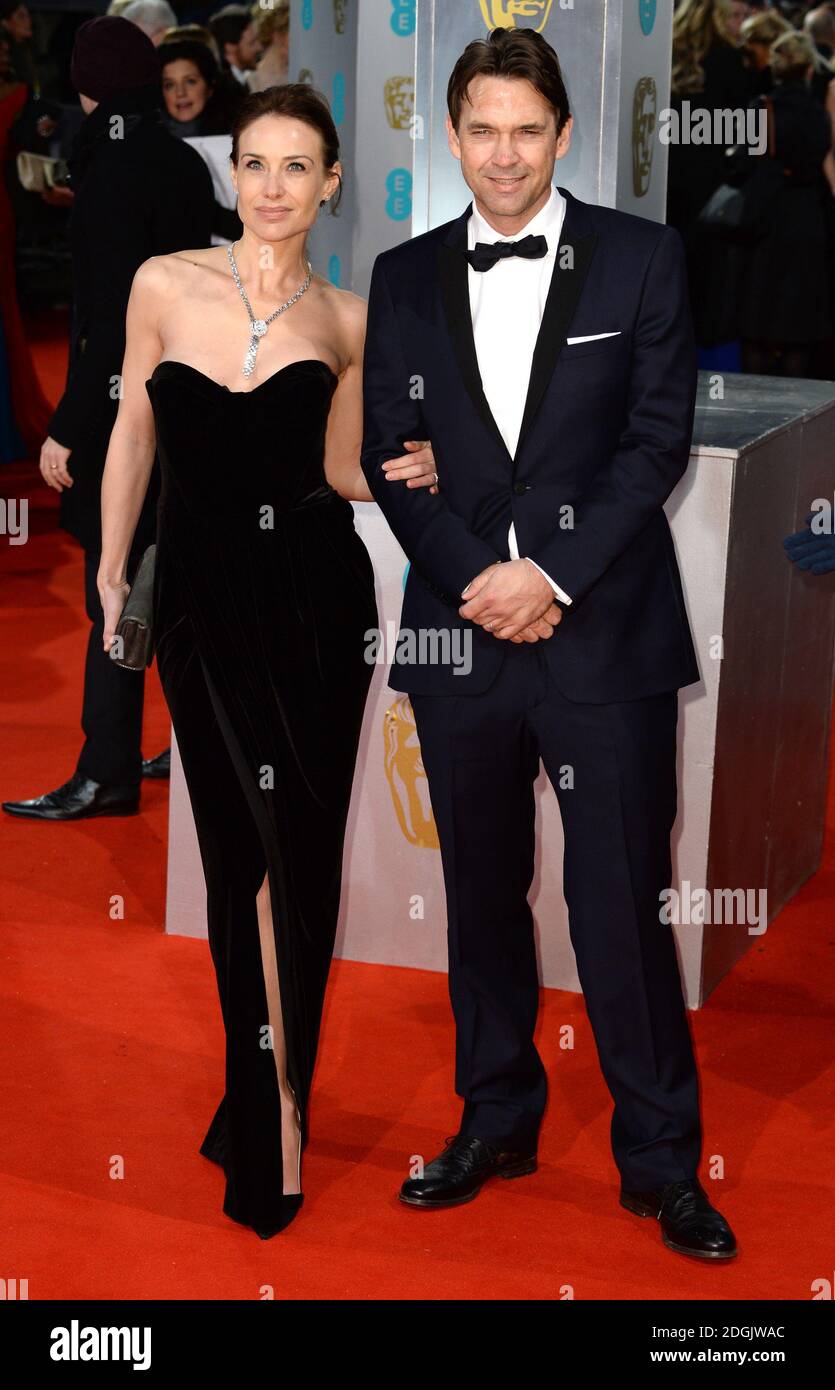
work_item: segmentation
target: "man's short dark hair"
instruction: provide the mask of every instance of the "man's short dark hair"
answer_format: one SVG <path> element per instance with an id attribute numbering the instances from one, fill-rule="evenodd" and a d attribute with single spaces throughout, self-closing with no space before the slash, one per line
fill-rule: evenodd
<path id="1" fill-rule="evenodd" d="M 466 48 L 456 63 L 450 78 L 447 91 L 447 104 L 453 127 L 457 130 L 469 83 L 478 76 L 494 76 L 525 79 L 538 91 L 554 110 L 558 135 L 571 114 L 558 56 L 552 46 L 535 30 L 528 28 L 514 29 L 496 28 L 483 40 L 472 41 Z"/>
<path id="2" fill-rule="evenodd" d="M 221 61 L 225 61 L 224 52 L 226 43 L 237 44 L 245 30 L 254 22 L 252 13 L 246 6 L 229 4 L 215 12 L 208 20 L 208 26 L 220 49 Z"/>

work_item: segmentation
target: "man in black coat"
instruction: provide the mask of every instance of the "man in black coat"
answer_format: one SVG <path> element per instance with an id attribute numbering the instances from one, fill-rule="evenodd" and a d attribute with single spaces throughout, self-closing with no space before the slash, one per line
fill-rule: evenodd
<path id="1" fill-rule="evenodd" d="M 118 410 L 128 297 L 135 271 L 148 257 L 210 244 L 213 195 L 210 173 L 197 152 L 167 132 L 160 115 L 159 59 L 151 42 L 136 26 L 120 18 L 103 15 L 80 26 L 73 53 L 72 78 L 86 116 L 74 143 L 70 163 L 74 201 L 71 222 L 74 294 L 68 374 L 64 393 L 51 419 L 39 463 L 46 482 L 60 492 L 60 522 L 85 548 L 86 607 L 91 626 L 86 662 L 82 722 L 85 739 L 74 775 L 57 790 L 30 800 L 2 803 L 10 814 L 55 820 L 105 814 L 128 814 L 138 809 L 142 774 L 141 737 L 145 674 L 118 667 L 103 650 L 101 605 L 96 581 L 101 549 L 100 490 L 110 435 Z M 155 465 L 129 557 L 127 579 L 131 581 L 145 548 L 154 540 L 159 471 Z M 165 772 L 145 763 L 146 776 Z"/>
<path id="2" fill-rule="evenodd" d="M 664 503 L 688 467 L 698 369 L 681 238 L 671 227 L 580 199 L 552 182 L 555 162 L 568 151 L 572 119 L 556 53 L 537 32 L 501 29 L 467 47 L 449 80 L 447 134 L 474 199 L 459 216 L 377 256 L 372 275 L 365 346 L 362 469 L 410 564 L 391 686 L 410 695 L 440 843 L 448 910 L 449 986 L 456 1024 L 456 1091 L 464 1102 L 458 1134 L 399 1190 L 402 1201 L 427 1210 L 470 1202 L 488 1179 L 532 1175 L 549 1086 L 534 1038 L 539 998 L 534 922 L 527 898 L 535 866 L 535 781 L 542 761 L 559 800 L 565 839 L 563 878 L 571 939 L 600 1062 L 614 1102 L 610 1136 L 625 1208 L 658 1219 L 668 1248 L 709 1261 L 736 1255 L 735 1237 L 697 1179 L 701 1137 L 697 1075 L 671 925 L 661 914 L 671 880 L 670 834 L 676 815 L 677 691 L 701 678 Z M 386 483 L 385 466 L 409 438 L 432 438 L 441 491 L 395 490 Z"/>

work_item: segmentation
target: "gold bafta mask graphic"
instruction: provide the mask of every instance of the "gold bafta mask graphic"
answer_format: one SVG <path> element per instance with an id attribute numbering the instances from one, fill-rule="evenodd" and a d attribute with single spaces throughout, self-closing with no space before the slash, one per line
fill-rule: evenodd
<path id="1" fill-rule="evenodd" d="M 414 82 L 411 76 L 395 76 L 386 80 L 384 87 L 384 100 L 387 119 L 391 128 L 409 130 L 414 113 Z"/>
<path id="2" fill-rule="evenodd" d="M 313 84 L 313 74 L 311 70 L 306 68 L 301 68 L 298 73 L 297 82 L 300 83 L 311 85 Z"/>
<path id="3" fill-rule="evenodd" d="M 334 26 L 336 33 L 344 33 L 347 19 L 347 6 L 348 0 L 333 0 L 333 10 Z"/>
<path id="4" fill-rule="evenodd" d="M 384 717 L 384 746 L 385 768 L 399 825 L 408 842 L 418 847 L 439 849 L 439 841 L 430 802 L 427 780 L 422 761 L 412 708 L 407 696 L 400 696 L 387 710 Z"/>
<path id="5" fill-rule="evenodd" d="M 518 19 L 521 27 L 529 27 L 541 32 L 547 22 L 552 4 L 552 0 L 480 0 L 481 10 L 485 24 L 489 30 L 496 28 L 516 28 Z"/>
<path id="6" fill-rule="evenodd" d="M 653 143 L 656 127 L 657 90 L 654 79 L 648 75 L 640 79 L 636 85 L 633 102 L 632 147 L 633 188 L 635 197 L 642 197 L 647 193 L 650 181 Z"/>

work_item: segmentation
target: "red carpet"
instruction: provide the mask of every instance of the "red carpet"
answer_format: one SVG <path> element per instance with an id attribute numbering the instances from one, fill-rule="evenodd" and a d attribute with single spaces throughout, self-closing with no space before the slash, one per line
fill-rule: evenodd
<path id="1" fill-rule="evenodd" d="M 290 1228 L 267 1243 L 222 1216 L 223 1173 L 196 1152 L 223 1088 L 223 1029 L 206 945 L 163 936 L 167 786 L 145 786 L 141 816 L 60 826 L 0 818 L 2 841 L 2 1137 L 0 1195 L 4 1278 L 29 1278 L 29 1298 L 258 1299 L 266 1283 L 278 1298 L 331 1299 L 811 1299 L 813 1280 L 833 1279 L 833 911 L 835 880 L 835 796 L 831 796 L 824 866 L 692 1019 L 702 1078 L 705 1145 L 701 1177 L 737 1232 L 742 1254 L 725 1268 L 706 1267 L 664 1249 L 656 1225 L 621 1210 L 609 1144 L 610 1104 L 580 997 L 544 990 L 538 1043 L 552 1082 L 536 1177 L 491 1184 L 472 1205 L 437 1214 L 404 1209 L 395 1194 L 413 1153 L 431 1157 L 455 1129 L 460 1106 L 452 1090 L 452 1027 L 444 975 L 336 962 L 331 979 L 304 1166 L 305 1206 Z M 2 798 L 36 795 L 67 779 L 76 764 L 84 642 L 81 551 L 55 525 L 56 501 L 31 463 L 0 472 L 6 495 L 30 497 L 30 541 L 4 549 L 2 628 Z M 144 752 L 152 755 L 168 742 L 168 723 L 154 669 L 149 681 Z M 45 389 L 54 399 L 62 386 L 62 354 L 47 342 L 36 347 Z M 560 1030 L 568 1023 L 577 1030 L 574 1051 L 560 1051 Z M 719 1154 L 725 1180 L 709 1183 L 708 1162 Z M 123 919 L 110 916 L 115 894 L 125 901 Z"/>

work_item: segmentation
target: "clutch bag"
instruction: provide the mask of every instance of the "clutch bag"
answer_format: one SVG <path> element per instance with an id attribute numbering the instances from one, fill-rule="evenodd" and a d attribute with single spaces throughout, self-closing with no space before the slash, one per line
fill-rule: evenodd
<path id="1" fill-rule="evenodd" d="M 155 544 L 151 544 L 146 550 L 139 565 L 132 585 L 115 630 L 116 637 L 121 639 L 121 657 L 110 656 L 118 665 L 131 670 L 143 670 L 150 666 L 153 658 L 153 615 Z"/>
<path id="2" fill-rule="evenodd" d="M 17 154 L 16 165 L 19 180 L 24 190 L 37 193 L 66 183 L 67 166 L 66 161 L 28 151 L 21 151 Z"/>

